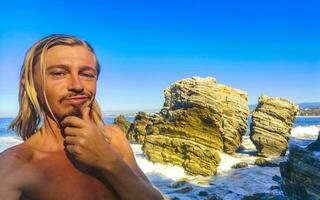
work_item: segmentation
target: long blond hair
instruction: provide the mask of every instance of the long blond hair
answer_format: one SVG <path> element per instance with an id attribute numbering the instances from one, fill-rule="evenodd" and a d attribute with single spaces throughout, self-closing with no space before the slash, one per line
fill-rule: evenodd
<path id="1" fill-rule="evenodd" d="M 25 57 L 20 74 L 19 99 L 19 110 L 18 114 L 8 128 L 16 132 L 24 140 L 26 140 L 34 134 L 42 120 L 47 117 L 43 108 L 41 107 L 35 87 L 34 76 L 35 65 L 39 62 L 42 85 L 44 87 L 45 76 L 46 60 L 45 53 L 51 48 L 58 45 L 77 46 L 81 46 L 85 47 L 92 52 L 95 56 L 97 71 L 97 78 L 100 72 L 100 66 L 93 49 L 88 42 L 85 41 L 73 36 L 61 34 L 54 34 L 46 37 L 35 43 L 28 51 Z M 97 125 L 103 125 L 102 114 L 97 101 L 95 99 L 92 104 L 90 115 L 93 122 Z M 45 91 L 43 88 L 43 94 L 46 105 L 51 115 L 57 123 L 58 122 L 53 114 L 46 97 Z"/>

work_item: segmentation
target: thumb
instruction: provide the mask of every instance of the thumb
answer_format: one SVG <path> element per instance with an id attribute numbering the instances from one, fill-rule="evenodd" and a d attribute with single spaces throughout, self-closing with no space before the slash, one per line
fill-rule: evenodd
<path id="1" fill-rule="evenodd" d="M 88 107 L 83 108 L 81 114 L 82 112 L 82 119 L 85 121 L 90 121 L 90 114 L 89 116 L 90 111 L 90 107 L 86 106 Z"/>

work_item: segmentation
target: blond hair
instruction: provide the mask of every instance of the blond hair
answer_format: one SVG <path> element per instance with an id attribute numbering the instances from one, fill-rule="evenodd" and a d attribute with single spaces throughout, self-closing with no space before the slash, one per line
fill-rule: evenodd
<path id="1" fill-rule="evenodd" d="M 34 75 L 35 65 L 39 62 L 42 85 L 44 89 L 46 61 L 45 53 L 51 48 L 58 45 L 77 46 L 81 46 L 85 47 L 92 52 L 95 56 L 97 71 L 97 78 L 100 72 L 100 66 L 93 49 L 87 42 L 73 36 L 61 34 L 54 34 L 46 37 L 35 43 L 28 51 L 25 57 L 20 74 L 19 103 L 19 110 L 18 114 L 8 128 L 16 132 L 24 140 L 26 140 L 34 134 L 42 120 L 47 117 L 44 111 L 44 108 L 41 108 L 37 93 L 35 88 Z M 93 122 L 97 125 L 103 125 L 102 114 L 97 101 L 94 99 L 91 109 L 90 116 Z M 43 93 L 45 104 L 54 120 L 59 123 L 53 114 L 46 97 L 45 91 L 43 88 Z"/>

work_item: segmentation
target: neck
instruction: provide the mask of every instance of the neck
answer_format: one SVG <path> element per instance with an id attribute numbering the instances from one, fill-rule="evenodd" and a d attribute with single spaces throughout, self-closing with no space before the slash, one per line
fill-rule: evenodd
<path id="1" fill-rule="evenodd" d="M 56 121 L 49 117 L 46 117 L 43 125 L 30 139 L 25 142 L 29 144 L 29 145 L 36 149 L 47 152 L 59 152 L 64 151 L 65 147 L 64 144 L 64 139 L 60 126 L 58 125 Z"/>

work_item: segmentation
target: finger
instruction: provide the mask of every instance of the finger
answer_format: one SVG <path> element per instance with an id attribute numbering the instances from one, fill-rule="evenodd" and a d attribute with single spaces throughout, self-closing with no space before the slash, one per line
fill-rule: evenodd
<path id="1" fill-rule="evenodd" d="M 77 128 L 71 127 L 67 126 L 69 127 L 65 127 L 64 130 L 64 134 L 67 136 L 81 136 L 82 134 L 81 130 L 82 130 L 81 128 Z"/>
<path id="2" fill-rule="evenodd" d="M 83 108 L 82 111 L 82 119 L 85 121 L 90 121 L 90 116 L 89 115 L 90 111 L 90 107 L 86 106 L 88 107 Z"/>
<path id="3" fill-rule="evenodd" d="M 74 116 L 69 116 L 64 119 L 63 120 L 61 123 L 62 127 L 68 127 L 66 126 L 75 127 L 81 128 L 84 127 L 84 123 L 82 119 Z"/>
<path id="4" fill-rule="evenodd" d="M 79 137 L 71 136 L 67 136 L 65 139 L 65 143 L 68 145 L 76 145 L 80 143 L 80 141 Z"/>
<path id="5" fill-rule="evenodd" d="M 73 154 L 77 154 L 78 150 L 76 145 L 67 145 L 66 148 L 69 153 Z"/>

